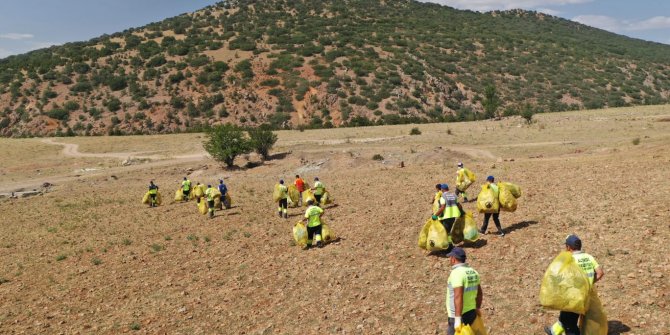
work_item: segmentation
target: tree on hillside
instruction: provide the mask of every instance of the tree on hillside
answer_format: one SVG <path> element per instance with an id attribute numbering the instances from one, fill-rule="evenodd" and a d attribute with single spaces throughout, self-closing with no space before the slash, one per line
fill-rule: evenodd
<path id="1" fill-rule="evenodd" d="M 233 167 L 235 159 L 238 155 L 248 153 L 250 152 L 252 148 L 242 129 L 236 126 L 229 124 L 210 127 L 206 133 L 206 140 L 203 144 L 205 149 L 215 160 L 224 162 L 227 167 Z"/>
<path id="2" fill-rule="evenodd" d="M 250 138 L 250 142 L 252 147 L 257 153 L 261 155 L 264 160 L 267 160 L 269 157 L 269 152 L 278 139 L 276 134 L 273 133 L 269 128 L 269 126 L 261 126 L 261 127 L 253 129 L 249 131 Z"/>
<path id="3" fill-rule="evenodd" d="M 492 84 L 485 86 L 484 99 L 482 102 L 485 112 L 485 118 L 489 119 L 495 117 L 497 109 L 500 105 L 500 101 L 497 92 L 496 87 Z"/>

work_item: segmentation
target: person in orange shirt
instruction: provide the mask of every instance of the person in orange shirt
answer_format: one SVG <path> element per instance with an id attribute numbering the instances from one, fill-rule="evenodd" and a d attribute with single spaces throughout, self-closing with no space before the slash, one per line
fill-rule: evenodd
<path id="1" fill-rule="evenodd" d="M 303 179 L 298 175 L 295 175 L 296 179 L 294 183 L 294 184 L 299 192 L 300 194 L 299 201 L 298 199 L 299 205 L 303 205 L 301 204 L 302 200 L 302 194 L 305 189 L 305 184 Z"/>

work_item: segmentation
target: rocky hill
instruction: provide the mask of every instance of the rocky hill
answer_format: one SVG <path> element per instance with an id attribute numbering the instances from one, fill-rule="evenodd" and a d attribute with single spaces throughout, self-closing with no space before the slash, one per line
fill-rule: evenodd
<path id="1" fill-rule="evenodd" d="M 350 0 L 318 1 L 264 1 L 240 0 L 222 2 L 195 12 L 83 42 L 70 43 L 0 60 L 0 134 L 4 136 L 132 134 L 197 130 L 208 124 L 232 122 L 246 127 L 269 122 L 274 128 L 295 127 L 323 127 L 482 119 L 532 110 L 536 112 L 666 103 L 670 102 L 670 46 L 628 38 L 541 13 L 521 11 L 478 13 L 412 1 Z"/>

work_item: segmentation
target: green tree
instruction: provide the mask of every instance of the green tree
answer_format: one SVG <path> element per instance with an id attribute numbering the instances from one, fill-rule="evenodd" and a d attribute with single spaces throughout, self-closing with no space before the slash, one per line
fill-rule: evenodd
<path id="1" fill-rule="evenodd" d="M 253 129 L 249 131 L 250 139 L 250 143 L 252 147 L 257 153 L 261 155 L 264 160 L 267 160 L 269 157 L 269 152 L 278 139 L 277 135 L 272 132 L 269 128 L 269 126 L 261 126 L 261 127 Z"/>
<path id="2" fill-rule="evenodd" d="M 226 124 L 208 128 L 206 134 L 206 139 L 203 145 L 205 149 L 215 160 L 224 162 L 229 167 L 233 167 L 235 158 L 239 155 L 251 152 L 252 147 L 241 128 L 230 124 Z"/>
<path id="3" fill-rule="evenodd" d="M 500 104 L 500 100 L 498 96 L 496 87 L 492 84 L 485 86 L 484 99 L 482 102 L 485 112 L 485 118 L 492 118 L 496 116 L 496 112 Z"/>

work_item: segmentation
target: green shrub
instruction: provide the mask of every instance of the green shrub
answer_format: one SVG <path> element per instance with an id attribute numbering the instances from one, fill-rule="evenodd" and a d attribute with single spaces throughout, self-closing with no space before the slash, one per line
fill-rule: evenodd
<path id="1" fill-rule="evenodd" d="M 411 129 L 410 134 L 411 135 L 421 135 L 421 133 L 422 133 L 418 127 L 415 127 Z"/>
<path id="2" fill-rule="evenodd" d="M 214 159 L 225 163 L 227 167 L 232 167 L 237 156 L 242 154 L 249 153 L 252 149 L 250 142 L 244 135 L 244 133 L 240 127 L 228 124 L 226 125 L 220 125 L 208 129 L 206 133 L 206 140 L 203 144 L 205 149 Z"/>
<path id="3" fill-rule="evenodd" d="M 249 131 L 251 147 L 266 160 L 269 158 L 269 152 L 278 139 L 277 135 L 272 132 L 272 131 L 265 127 L 258 127 L 260 128 L 253 129 Z"/>

